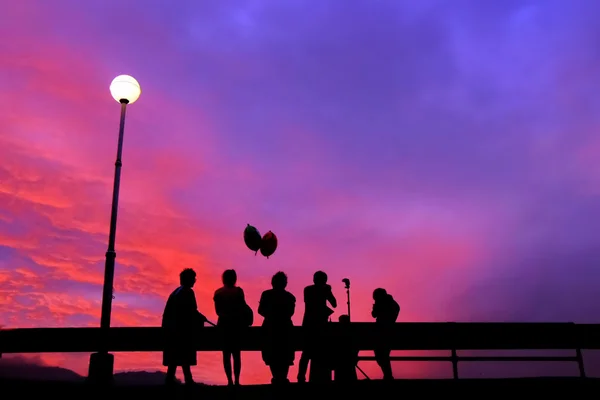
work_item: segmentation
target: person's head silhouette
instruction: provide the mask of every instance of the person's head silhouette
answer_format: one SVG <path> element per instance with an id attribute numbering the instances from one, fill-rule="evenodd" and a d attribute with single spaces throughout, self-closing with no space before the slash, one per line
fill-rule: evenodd
<path id="1" fill-rule="evenodd" d="M 223 272 L 222 277 L 222 282 L 224 286 L 229 287 L 234 287 L 237 281 L 237 276 L 236 271 L 232 269 L 228 269 Z"/>
<path id="2" fill-rule="evenodd" d="M 345 325 L 350 323 L 350 317 L 348 315 L 344 314 L 339 316 L 339 323 Z"/>
<path id="3" fill-rule="evenodd" d="M 288 283 L 287 276 L 284 272 L 280 271 L 273 275 L 271 282 L 272 286 L 273 289 L 282 290 L 286 288 Z"/>
<path id="4" fill-rule="evenodd" d="M 190 268 L 188 268 L 183 270 L 180 274 L 180 282 L 181 286 L 191 288 L 193 287 L 196 281 L 196 274 L 194 270 Z"/>
<path id="5" fill-rule="evenodd" d="M 373 295 L 373 300 L 376 302 L 382 301 L 386 299 L 387 297 L 387 292 L 385 289 L 381 288 L 378 288 L 374 290 Z"/>
<path id="6" fill-rule="evenodd" d="M 321 286 L 326 284 L 328 278 L 326 273 L 322 271 L 318 271 L 314 273 L 313 280 L 314 284 L 317 285 Z"/>

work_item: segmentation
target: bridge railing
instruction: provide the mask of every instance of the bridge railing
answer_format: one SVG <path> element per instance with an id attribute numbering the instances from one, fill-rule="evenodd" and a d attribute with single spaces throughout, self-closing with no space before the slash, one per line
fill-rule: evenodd
<path id="1" fill-rule="evenodd" d="M 600 349 L 600 324 L 551 323 L 397 323 L 389 333 L 389 344 L 392 350 L 449 350 L 452 355 L 445 357 L 391 357 L 395 361 L 442 361 L 452 363 L 454 378 L 458 378 L 458 363 L 478 361 L 522 361 L 577 362 L 581 376 L 586 377 L 581 349 Z M 93 352 L 100 350 L 103 342 L 109 352 L 145 352 L 162 351 L 164 346 L 163 331 L 156 327 L 121 327 L 104 330 L 98 328 L 52 328 L 6 329 L 0 331 L 0 354 L 19 353 Z M 575 356 L 492 356 L 458 356 L 459 350 L 575 350 Z M 380 339 L 375 323 L 353 323 L 349 325 L 359 350 L 373 350 Z M 217 328 L 205 327 L 197 336 L 195 346 L 198 351 L 219 351 L 224 347 Z M 241 339 L 242 351 L 260 351 L 262 342 L 261 327 L 250 327 Z M 294 327 L 292 334 L 292 344 L 296 350 L 302 350 L 302 327 Z M 325 338 L 333 341 L 341 329 L 348 329 L 336 323 L 330 323 Z M 373 361 L 375 357 L 359 357 L 363 361 Z"/>

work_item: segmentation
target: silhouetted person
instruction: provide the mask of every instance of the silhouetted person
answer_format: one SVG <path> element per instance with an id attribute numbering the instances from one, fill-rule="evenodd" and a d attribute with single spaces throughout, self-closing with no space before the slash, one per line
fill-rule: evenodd
<path id="1" fill-rule="evenodd" d="M 264 319 L 262 326 L 264 343 L 262 349 L 262 357 L 265 364 L 269 366 L 272 374 L 272 383 L 287 383 L 289 368 L 293 364 L 295 353 L 291 339 L 292 330 L 293 326 L 292 317 L 295 311 L 295 304 L 296 300 L 294 295 L 285 290 L 287 283 L 287 276 L 282 272 L 277 272 L 271 279 L 272 288 L 263 292 L 261 296 L 259 305 L 258 312 Z"/>
<path id="2" fill-rule="evenodd" d="M 232 365 L 231 361 L 233 358 L 233 367 L 235 379 L 235 384 L 239 386 L 239 380 L 241 369 L 241 361 L 240 340 L 244 328 L 248 327 L 248 321 L 245 320 L 245 314 L 247 306 L 245 299 L 244 291 L 240 287 L 236 286 L 237 275 L 234 269 L 224 271 L 222 277 L 223 287 L 216 290 L 214 297 L 215 309 L 218 316 L 217 326 L 220 330 L 220 334 L 224 344 L 223 357 L 223 362 L 226 375 L 229 385 L 233 385 L 232 374 Z"/>
<path id="3" fill-rule="evenodd" d="M 182 367 L 186 384 L 194 384 L 190 366 L 197 366 L 197 354 L 194 344 L 195 336 L 206 320 L 205 316 L 198 311 L 195 294 L 192 288 L 197 280 L 195 270 L 187 268 L 180 273 L 180 286 L 171 293 L 165 307 L 162 319 L 162 328 L 164 328 L 166 342 L 163 354 L 163 365 L 167 367 L 166 383 L 175 383 L 175 374 L 178 366 Z"/>
<path id="4" fill-rule="evenodd" d="M 374 354 L 377 362 L 383 373 L 384 379 L 389 380 L 394 380 L 390 360 L 391 347 L 389 343 L 390 337 L 392 330 L 400 311 L 400 307 L 393 297 L 387 293 L 385 289 L 381 288 L 376 288 L 373 293 L 373 298 L 374 302 L 372 312 L 372 317 L 376 319 L 376 324 L 378 328 L 378 339 Z"/>
<path id="5" fill-rule="evenodd" d="M 350 328 L 350 317 L 347 315 L 341 315 L 339 318 L 339 336 L 335 338 L 333 355 L 334 379 L 337 382 L 353 382 L 357 380 L 356 366 L 358 361 L 359 350 L 354 337 Z"/>
<path id="6" fill-rule="evenodd" d="M 321 271 L 317 271 L 313 277 L 313 285 L 305 287 L 304 292 L 305 311 L 302 324 L 304 331 L 304 344 L 302 353 L 299 364 L 298 377 L 298 382 L 305 382 L 306 378 L 305 376 L 309 361 L 311 359 L 311 365 L 310 380 L 314 381 L 331 380 L 331 375 L 330 370 L 328 369 L 325 351 L 326 343 L 323 343 L 322 332 L 326 327 L 329 316 L 334 312 L 327 305 L 328 301 L 334 309 L 337 307 L 337 302 L 331 290 L 331 286 L 326 283 L 328 278 L 325 272 Z"/>

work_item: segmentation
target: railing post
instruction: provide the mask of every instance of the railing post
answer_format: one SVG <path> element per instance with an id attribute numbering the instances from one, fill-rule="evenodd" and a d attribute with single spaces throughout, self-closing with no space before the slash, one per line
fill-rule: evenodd
<path id="1" fill-rule="evenodd" d="M 109 385 L 113 382 L 114 355 L 110 353 L 98 352 L 90 354 L 90 358 L 87 382 L 98 385 Z"/>
<path id="2" fill-rule="evenodd" d="M 454 329 L 451 330 L 452 340 L 451 359 L 453 372 L 453 376 L 454 380 L 459 378 L 458 373 L 458 358 L 457 351 L 455 345 L 456 347 L 456 322 L 452 321 L 454 322 L 449 322 L 450 326 Z"/>
<path id="3" fill-rule="evenodd" d="M 576 352 L 576 358 L 578 365 L 580 376 L 580 378 L 586 378 L 584 363 L 581 346 L 584 341 L 581 336 L 581 332 L 575 322 L 570 322 L 573 328 L 572 330 L 574 333 L 575 342 L 577 343 Z"/>
<path id="4" fill-rule="evenodd" d="M 458 379 L 458 358 L 456 349 L 452 349 L 451 352 L 452 363 L 453 373 L 453 377 L 454 379 Z"/>
<path id="5" fill-rule="evenodd" d="M 576 352 L 576 356 L 580 374 L 581 379 L 582 378 L 586 378 L 585 370 L 584 367 L 584 363 L 581 349 L 577 347 Z"/>

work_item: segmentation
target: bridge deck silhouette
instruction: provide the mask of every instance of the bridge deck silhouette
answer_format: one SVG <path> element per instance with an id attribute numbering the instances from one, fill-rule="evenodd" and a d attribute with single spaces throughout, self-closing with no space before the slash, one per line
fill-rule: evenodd
<path id="1" fill-rule="evenodd" d="M 470 361 L 570 361 L 578 363 L 581 377 L 585 376 L 581 349 L 600 349 L 600 324 L 548 323 L 398 323 L 392 328 L 390 345 L 393 350 L 449 350 L 452 355 L 445 357 L 391 357 L 396 361 L 447 361 L 453 364 L 454 377 L 458 378 L 458 362 Z M 17 353 L 92 352 L 101 350 L 104 336 L 106 350 L 113 352 L 142 352 L 163 351 L 163 331 L 158 327 L 119 327 L 106 330 L 99 328 L 33 328 L 0 330 L 0 354 Z M 458 356 L 458 350 L 574 350 L 574 356 Z M 356 344 L 360 350 L 373 350 L 378 340 L 378 334 L 374 323 L 353 323 L 349 326 L 356 338 Z M 217 328 L 206 327 L 196 336 L 196 349 L 200 351 L 218 351 L 222 349 L 222 342 Z M 250 327 L 242 338 L 241 347 L 243 351 L 259 351 L 262 343 L 261 327 Z M 301 350 L 302 327 L 293 327 L 292 341 L 296 350 Z M 334 340 L 342 326 L 331 322 L 323 339 Z M 374 357 L 361 357 L 360 360 L 374 360 Z"/>

